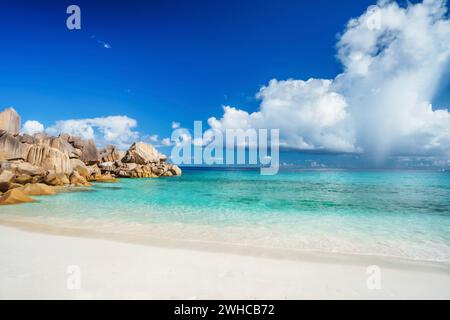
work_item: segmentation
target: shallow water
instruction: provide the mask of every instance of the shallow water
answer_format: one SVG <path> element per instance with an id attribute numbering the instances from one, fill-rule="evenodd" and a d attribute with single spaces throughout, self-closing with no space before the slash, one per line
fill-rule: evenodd
<path id="1" fill-rule="evenodd" d="M 61 220 L 87 228 L 92 225 L 97 228 L 113 226 L 116 233 L 151 233 L 155 236 L 191 240 L 223 242 L 244 245 L 300 250 L 380 255 L 422 260 L 450 261 L 450 173 L 426 171 L 283 171 L 275 176 L 261 176 L 257 170 L 185 169 L 181 177 L 153 179 L 124 179 L 116 184 L 98 184 L 89 192 L 62 193 L 56 196 L 36 198 L 38 202 L 14 206 L 0 206 L 0 217 L 14 216 L 36 218 L 50 224 Z"/>

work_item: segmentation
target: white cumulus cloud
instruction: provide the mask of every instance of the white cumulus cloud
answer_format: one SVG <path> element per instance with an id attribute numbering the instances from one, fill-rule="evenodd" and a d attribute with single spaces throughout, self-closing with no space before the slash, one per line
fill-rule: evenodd
<path id="1" fill-rule="evenodd" d="M 259 112 L 250 113 L 228 106 L 224 106 L 224 114 L 220 120 L 213 117 L 208 120 L 209 125 L 215 129 L 244 129 L 255 128 L 280 129 L 280 144 L 294 148 L 310 150 L 317 149 L 324 149 L 351 152 L 355 151 L 352 132 L 348 128 L 348 115 L 346 110 L 348 106 L 343 96 L 333 91 L 332 87 L 332 80 L 312 79 L 306 81 L 289 79 L 285 81 L 271 80 L 267 86 L 262 87 L 257 96 L 262 100 Z"/>
<path id="2" fill-rule="evenodd" d="M 32 120 L 27 120 L 22 127 L 21 132 L 23 134 L 27 134 L 32 135 L 38 133 L 40 133 L 44 131 L 44 125 L 38 121 Z"/>

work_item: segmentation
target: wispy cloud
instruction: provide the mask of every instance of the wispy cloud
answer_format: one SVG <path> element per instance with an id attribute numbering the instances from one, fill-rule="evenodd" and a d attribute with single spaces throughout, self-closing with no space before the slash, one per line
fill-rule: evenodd
<path id="1" fill-rule="evenodd" d="M 97 40 L 97 43 L 101 44 L 102 47 L 106 49 L 110 49 L 112 48 L 110 44 L 100 40 Z"/>
<path id="2" fill-rule="evenodd" d="M 173 146 L 177 143 L 172 142 L 170 137 L 161 137 L 157 134 L 153 134 L 148 136 L 147 137 L 146 135 L 144 140 L 147 140 L 155 146 L 158 147 L 168 147 Z M 171 124 L 171 129 L 174 130 L 178 129 L 182 126 L 180 122 L 172 121 Z"/>
<path id="3" fill-rule="evenodd" d="M 173 144 L 170 138 L 165 138 L 161 140 L 161 144 L 164 146 L 172 146 Z"/>
<path id="4" fill-rule="evenodd" d="M 173 121 L 171 126 L 173 130 L 174 129 L 180 128 L 180 123 L 178 122 Z"/>
<path id="5" fill-rule="evenodd" d="M 99 39 L 97 39 L 96 35 L 91 35 L 91 37 L 89 38 L 93 39 L 104 48 L 107 49 L 111 49 L 112 47 L 109 43 Z"/>
<path id="6" fill-rule="evenodd" d="M 156 134 L 149 136 L 149 141 L 153 142 L 155 143 L 159 141 L 159 136 Z"/>

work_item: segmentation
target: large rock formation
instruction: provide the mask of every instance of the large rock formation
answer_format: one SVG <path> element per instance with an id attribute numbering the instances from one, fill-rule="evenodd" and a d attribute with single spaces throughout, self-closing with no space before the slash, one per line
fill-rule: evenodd
<path id="1" fill-rule="evenodd" d="M 27 143 L 21 143 L 19 139 L 15 136 L 5 130 L 0 130 L 0 160 L 12 160 L 19 159 L 26 160 L 29 151 L 32 145 Z"/>
<path id="2" fill-rule="evenodd" d="M 91 140 L 84 140 L 79 137 L 69 136 L 68 137 L 68 142 L 75 148 L 80 150 L 81 152 L 80 159 L 86 163 L 89 164 L 93 164 L 98 162 L 99 160 L 99 154 L 96 146 L 94 141 L 90 139 Z"/>
<path id="3" fill-rule="evenodd" d="M 21 191 L 26 195 L 32 196 L 49 195 L 53 195 L 57 193 L 53 190 L 53 188 L 45 184 L 39 183 L 35 183 L 37 184 L 27 184 L 19 189 Z"/>
<path id="4" fill-rule="evenodd" d="M 164 176 L 172 176 L 181 175 L 181 169 L 177 166 L 172 164 L 166 163 L 166 156 L 158 152 L 152 145 L 142 142 L 136 142 L 130 147 L 121 161 L 116 160 L 99 163 L 98 166 L 103 173 L 125 178 L 150 178 Z M 107 160 L 111 160 L 110 158 L 106 158 Z"/>
<path id="5" fill-rule="evenodd" d="M 76 148 L 66 140 L 62 137 L 58 137 L 56 138 L 52 138 L 50 141 L 50 146 L 53 148 L 57 149 L 68 156 L 71 159 L 79 159 L 83 156 L 82 150 Z"/>
<path id="6" fill-rule="evenodd" d="M 4 130 L 9 133 L 13 135 L 15 135 L 19 134 L 21 119 L 17 112 L 12 108 L 8 108 L 1 112 L 0 113 L 0 130 Z"/>
<path id="7" fill-rule="evenodd" d="M 77 171 L 73 171 L 70 176 L 69 179 L 71 185 L 76 186 L 91 186 L 91 184 L 87 181 L 85 177 L 84 177 Z"/>
<path id="8" fill-rule="evenodd" d="M 99 151 L 99 156 L 100 162 L 109 162 L 120 161 L 126 156 L 125 152 L 116 149 L 116 147 L 112 145 L 108 145 Z"/>
<path id="9" fill-rule="evenodd" d="M 126 153 L 125 157 L 122 161 L 126 163 L 130 163 L 143 164 L 141 165 L 152 163 L 158 163 L 166 160 L 166 156 L 158 152 L 152 145 L 142 142 L 133 143 Z"/>
<path id="10" fill-rule="evenodd" d="M 45 170 L 41 167 L 35 166 L 30 163 L 26 162 L 17 162 L 11 164 L 11 168 L 15 170 L 17 172 L 21 174 L 26 174 L 32 176 L 41 176 L 45 174 Z"/>
<path id="11" fill-rule="evenodd" d="M 69 140 L 74 138 L 67 135 L 61 135 L 57 137 L 53 137 L 48 135 L 44 133 L 38 133 L 33 136 L 25 135 L 22 137 L 22 141 L 34 144 L 45 145 L 57 149 L 68 156 L 71 159 L 78 159 L 82 158 L 83 152 L 81 149 L 75 147 Z"/>
<path id="12" fill-rule="evenodd" d="M 0 197 L 0 205 L 16 204 L 21 203 L 30 202 L 34 201 L 33 199 L 28 196 L 22 191 L 21 192 L 20 188 L 16 188 L 8 191 Z"/>
<path id="13" fill-rule="evenodd" d="M 53 170 L 57 173 L 69 174 L 73 171 L 71 163 L 68 155 L 55 148 L 50 147 L 46 145 L 33 145 L 30 150 L 28 154 L 27 160 L 30 164 L 41 167 L 46 170 Z"/>
<path id="14" fill-rule="evenodd" d="M 86 165 L 85 163 L 78 159 L 70 159 L 70 162 L 73 170 L 78 172 L 81 176 L 85 178 L 89 178 L 91 174 L 91 173 L 89 169 Z"/>
<path id="15" fill-rule="evenodd" d="M 117 178 L 154 178 L 162 176 L 166 177 L 181 175 L 181 169 L 175 165 L 166 162 L 166 156 L 158 152 L 152 145 L 142 142 L 133 143 L 126 152 L 121 151 L 110 145 L 98 151 L 94 141 L 62 134 L 57 137 L 53 137 L 44 133 L 19 135 L 20 118 L 14 109 L 8 109 L 0 113 L 0 204 L 9 204 L 33 201 L 28 195 L 37 195 L 50 194 L 54 192 L 51 186 L 91 186 L 90 182 L 117 182 Z"/>
<path id="16" fill-rule="evenodd" d="M 0 174 L 0 192 L 4 193 L 5 192 L 11 189 L 18 185 L 13 182 L 13 181 L 15 177 L 15 173 L 9 170 L 2 170 L 2 172 Z"/>

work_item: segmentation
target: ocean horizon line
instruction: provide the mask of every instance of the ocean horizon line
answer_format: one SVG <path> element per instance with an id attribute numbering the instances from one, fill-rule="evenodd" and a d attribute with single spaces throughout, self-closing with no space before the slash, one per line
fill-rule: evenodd
<path id="1" fill-rule="evenodd" d="M 393 168 L 389 167 L 309 167 L 298 165 L 299 166 L 293 165 L 284 166 L 280 165 L 279 170 L 287 172 L 288 171 L 388 171 L 386 172 L 404 171 L 408 172 L 409 171 L 439 172 L 446 173 L 450 172 L 450 169 L 438 167 L 412 167 L 414 168 L 406 167 Z M 232 165 L 179 165 L 180 168 L 184 170 L 200 169 L 211 170 L 239 170 L 258 171 L 262 166 Z"/>

